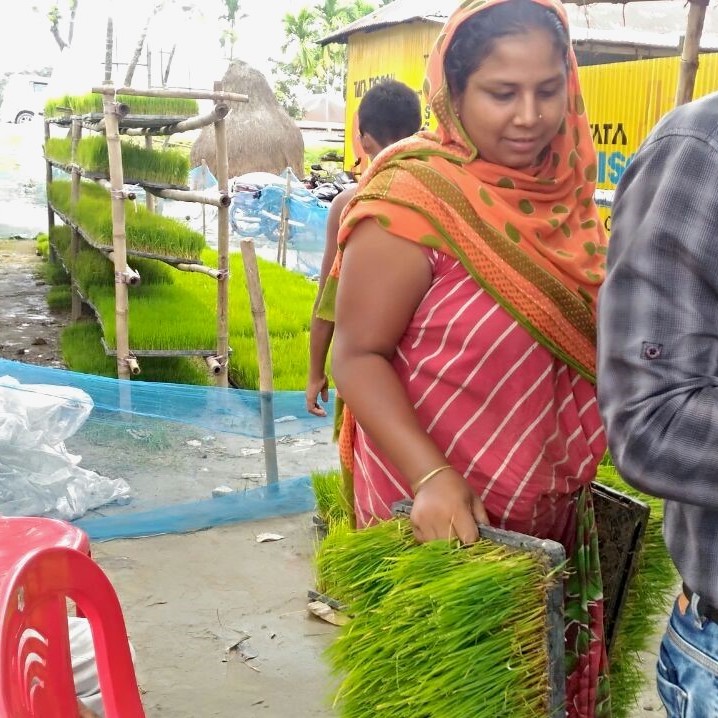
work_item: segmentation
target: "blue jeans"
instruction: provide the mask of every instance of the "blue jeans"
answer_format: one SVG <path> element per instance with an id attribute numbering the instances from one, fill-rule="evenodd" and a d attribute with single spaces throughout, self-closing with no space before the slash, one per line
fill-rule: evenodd
<path id="1" fill-rule="evenodd" d="M 700 617 L 697 610 L 698 596 L 693 596 L 683 615 L 676 601 L 666 632 L 661 643 L 657 668 L 657 686 L 659 695 L 666 709 L 669 718 L 718 718 L 718 623 Z"/>

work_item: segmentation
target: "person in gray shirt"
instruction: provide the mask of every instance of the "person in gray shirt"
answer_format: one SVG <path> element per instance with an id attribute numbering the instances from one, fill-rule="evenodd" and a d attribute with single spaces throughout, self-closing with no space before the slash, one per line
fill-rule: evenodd
<path id="1" fill-rule="evenodd" d="M 612 230 L 607 257 L 607 276 L 598 299 L 598 399 L 614 463 L 626 481 L 640 490 L 665 499 L 664 538 L 683 581 L 683 589 L 676 602 L 661 646 L 657 670 L 658 691 L 670 717 L 701 718 L 718 715 L 718 92 L 674 110 L 659 122 L 637 153 L 618 185 L 613 208 Z"/>

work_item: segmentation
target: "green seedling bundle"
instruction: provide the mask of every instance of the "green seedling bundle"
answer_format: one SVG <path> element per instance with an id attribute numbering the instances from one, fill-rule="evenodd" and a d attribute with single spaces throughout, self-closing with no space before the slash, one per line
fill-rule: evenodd
<path id="1" fill-rule="evenodd" d="M 660 500 L 644 495 L 625 484 L 607 455 L 599 468 L 597 480 L 602 484 L 648 504 L 651 509 L 637 571 L 630 585 L 610 656 L 612 708 L 614 718 L 628 718 L 635 709 L 641 690 L 645 688 L 646 676 L 640 654 L 665 620 L 679 580 L 663 543 L 662 534 L 663 505 Z M 350 606 L 353 611 L 373 611 L 372 606 L 383 603 L 391 588 L 392 567 L 398 557 L 413 546 L 410 527 L 402 522 L 386 522 L 367 531 L 351 531 L 347 526 L 340 474 L 333 472 L 312 477 L 320 517 L 339 516 L 328 522 L 329 534 L 318 550 L 316 561 L 318 590 Z M 361 660 L 369 660 L 368 653 L 354 659 L 341 648 L 336 648 L 341 655 L 332 654 L 331 661 L 337 671 L 352 672 L 357 685 L 351 689 L 368 696 L 372 687 L 378 694 L 386 689 L 377 687 L 380 679 L 359 665 Z M 354 631 L 371 631 L 377 641 L 384 640 L 382 629 L 369 618 Z M 356 709 L 347 708 L 343 716 L 370 716 L 371 708 L 367 702 Z M 415 715 L 451 715 L 447 713 L 419 712 Z M 482 716 L 491 714 L 479 712 L 470 715 Z M 388 610 L 385 617 L 388 622 L 392 620 Z M 500 712 L 495 715 L 515 715 Z"/>
<path id="2" fill-rule="evenodd" d="M 216 342 L 216 282 L 200 274 L 176 271 L 161 262 L 129 256 L 128 263 L 141 274 L 142 284 L 129 291 L 130 321 L 130 346 L 136 349 L 172 350 L 212 348 Z M 273 381 L 275 390 L 301 390 L 305 385 L 308 350 L 308 329 L 316 286 L 299 275 L 260 259 L 259 264 L 268 320 L 273 364 Z M 244 388 L 258 389 L 259 383 L 256 344 L 241 255 L 233 254 L 230 259 L 230 345 L 233 351 L 230 360 L 230 376 L 233 383 Z M 82 243 L 75 265 L 76 280 L 82 292 L 99 313 L 107 345 L 113 349 L 115 345 L 114 295 L 114 266 L 99 252 Z M 64 261 L 69 262 L 70 227 L 58 226 L 53 229 L 53 241 Z M 53 182 L 50 187 L 52 201 L 69 207 L 69 183 Z M 106 201 L 106 192 L 94 184 L 82 183 L 83 196 Z M 217 266 L 217 252 L 206 248 L 200 257 L 207 266 Z M 73 362 L 78 353 L 67 351 L 68 364 L 73 370 L 85 371 Z M 144 379 L 146 358 L 141 359 Z"/>
<path id="3" fill-rule="evenodd" d="M 335 470 L 328 472 L 311 472 L 311 479 L 312 487 L 316 502 L 317 512 L 327 531 L 332 531 L 336 526 L 348 526 L 351 508 L 347 502 L 344 494 L 341 473 Z"/>
<path id="4" fill-rule="evenodd" d="M 199 113 L 197 101 L 193 99 L 148 97 L 121 94 L 116 96 L 116 101 L 128 105 L 130 109 L 130 114 L 136 115 L 177 116 L 193 116 Z M 84 95 L 66 95 L 48 100 L 44 109 L 45 117 L 50 118 L 65 115 L 68 108 L 71 115 L 83 115 L 103 112 L 103 99 L 100 93 L 89 93 Z"/>
<path id="5" fill-rule="evenodd" d="M 100 342 L 102 331 L 95 322 L 87 321 L 73 324 L 65 328 L 61 336 L 61 347 L 63 359 L 66 365 L 74 371 L 101 376 L 117 377 L 116 359 L 105 354 Z M 154 381 L 200 385 L 209 385 L 213 383 L 208 375 L 204 363 L 192 358 L 182 357 L 170 357 L 166 358 L 144 358 L 142 362 L 142 373 L 135 378 L 142 381 Z"/>
<path id="6" fill-rule="evenodd" d="M 160 185 L 186 186 L 189 172 L 189 160 L 185 152 L 169 149 L 161 151 L 147 149 L 130 141 L 122 141 L 123 170 L 126 181 L 141 182 Z M 75 162 L 87 173 L 96 175 L 109 176 L 109 159 L 106 139 L 102 136 L 90 136 L 79 140 L 77 144 Z M 45 145 L 45 154 L 48 159 L 66 165 L 71 162 L 71 138 L 49 138 Z"/>
<path id="7" fill-rule="evenodd" d="M 127 205 L 125 214 L 127 249 L 156 255 L 184 259 L 196 259 L 205 245 L 204 238 L 181 223 L 152 213 L 140 206 Z M 66 181 L 53 181 L 48 188 L 48 194 L 51 202 L 57 209 L 70 217 L 99 246 L 112 248 L 112 220 L 109 194 L 102 188 L 92 183 L 82 182 L 80 186 L 80 197 L 74 208 L 70 202 L 70 183 Z"/>
<path id="8" fill-rule="evenodd" d="M 332 667 L 341 680 L 334 702 L 344 718 L 372 718 L 385 715 L 394 718 L 452 718 L 456 716 L 531 718 L 547 716 L 548 670 L 546 596 L 553 580 L 539 556 L 481 540 L 467 548 L 451 542 L 433 542 L 419 546 L 414 543 L 408 522 L 395 520 L 355 532 L 340 526 L 331 532 L 318 549 L 317 565 L 322 589 L 346 603 L 351 617 L 328 652 Z"/>

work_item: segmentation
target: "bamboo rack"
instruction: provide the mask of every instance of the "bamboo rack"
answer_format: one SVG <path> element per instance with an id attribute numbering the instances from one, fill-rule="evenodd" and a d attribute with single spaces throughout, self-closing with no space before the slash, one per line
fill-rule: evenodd
<path id="1" fill-rule="evenodd" d="M 228 387 L 228 365 L 230 353 L 228 312 L 229 242 L 229 208 L 227 144 L 224 119 L 230 111 L 229 102 L 246 102 L 247 95 L 223 91 L 219 82 L 212 91 L 194 91 L 159 89 L 139 90 L 131 88 L 114 88 L 109 82 L 91 90 L 103 96 L 103 112 L 74 116 L 68 112 L 57 118 L 45 118 L 45 139 L 50 137 L 50 124 L 71 127 L 72 153 L 70 165 L 46 158 L 46 181 L 52 182 L 52 166 L 57 166 L 70 173 L 73 179 L 71 202 L 75 203 L 79 197 L 80 176 L 90 177 L 109 190 L 112 210 L 112 246 L 100 246 L 69 217 L 48 202 L 48 225 L 52 228 L 56 214 L 72 229 L 71 257 L 77 254 L 80 238 L 103 253 L 113 262 L 115 271 L 115 315 L 116 349 L 110 350 L 105 346 L 106 353 L 117 357 L 117 374 L 119 379 L 128 379 L 139 372 L 138 356 L 196 356 L 204 358 L 218 385 Z M 152 135 L 167 135 L 203 127 L 214 123 L 218 164 L 218 193 L 213 195 L 151 182 L 137 181 L 146 191 L 146 205 L 153 212 L 156 197 L 192 202 L 218 207 L 218 268 L 207 267 L 196 260 L 174 257 L 166 257 L 128 249 L 125 231 L 125 199 L 134 199 L 134 193 L 126 189 L 122 157 L 121 134 L 144 135 L 146 148 L 152 149 Z M 217 344 L 215 349 L 131 350 L 129 340 L 129 306 L 128 287 L 139 283 L 140 275 L 127 264 L 128 255 L 149 258 L 161 261 L 180 271 L 203 274 L 217 281 Z M 115 101 L 119 94 L 124 95 L 215 100 L 211 111 L 199 116 L 179 117 L 132 115 L 128 104 Z M 108 147 L 109 171 L 106 175 L 84 171 L 76 161 L 75 150 L 83 128 L 104 132 Z M 79 291 L 73 290 L 73 318 L 78 318 L 84 299 Z"/>

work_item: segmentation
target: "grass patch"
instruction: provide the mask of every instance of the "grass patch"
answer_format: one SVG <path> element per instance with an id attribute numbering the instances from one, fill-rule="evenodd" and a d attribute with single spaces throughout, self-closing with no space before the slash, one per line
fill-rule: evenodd
<path id="1" fill-rule="evenodd" d="M 45 259 L 49 259 L 49 238 L 48 234 L 44 233 L 40 233 L 35 237 L 36 249 L 37 254 Z"/>
<path id="2" fill-rule="evenodd" d="M 57 312 L 68 311 L 71 309 L 71 290 L 69 285 L 58 285 L 50 288 L 46 296 L 46 300 L 50 310 Z"/>
<path id="3" fill-rule="evenodd" d="M 130 95 L 117 95 L 116 100 L 129 106 L 131 115 L 151 115 L 190 116 L 198 114 L 199 110 L 197 101 L 193 99 L 175 98 L 147 97 Z M 74 115 L 80 115 L 103 112 L 103 96 L 98 93 L 89 93 L 84 95 L 66 95 L 48 100 L 45 105 L 44 112 L 46 117 L 50 118 L 65 115 L 64 108 L 69 108 Z"/>

